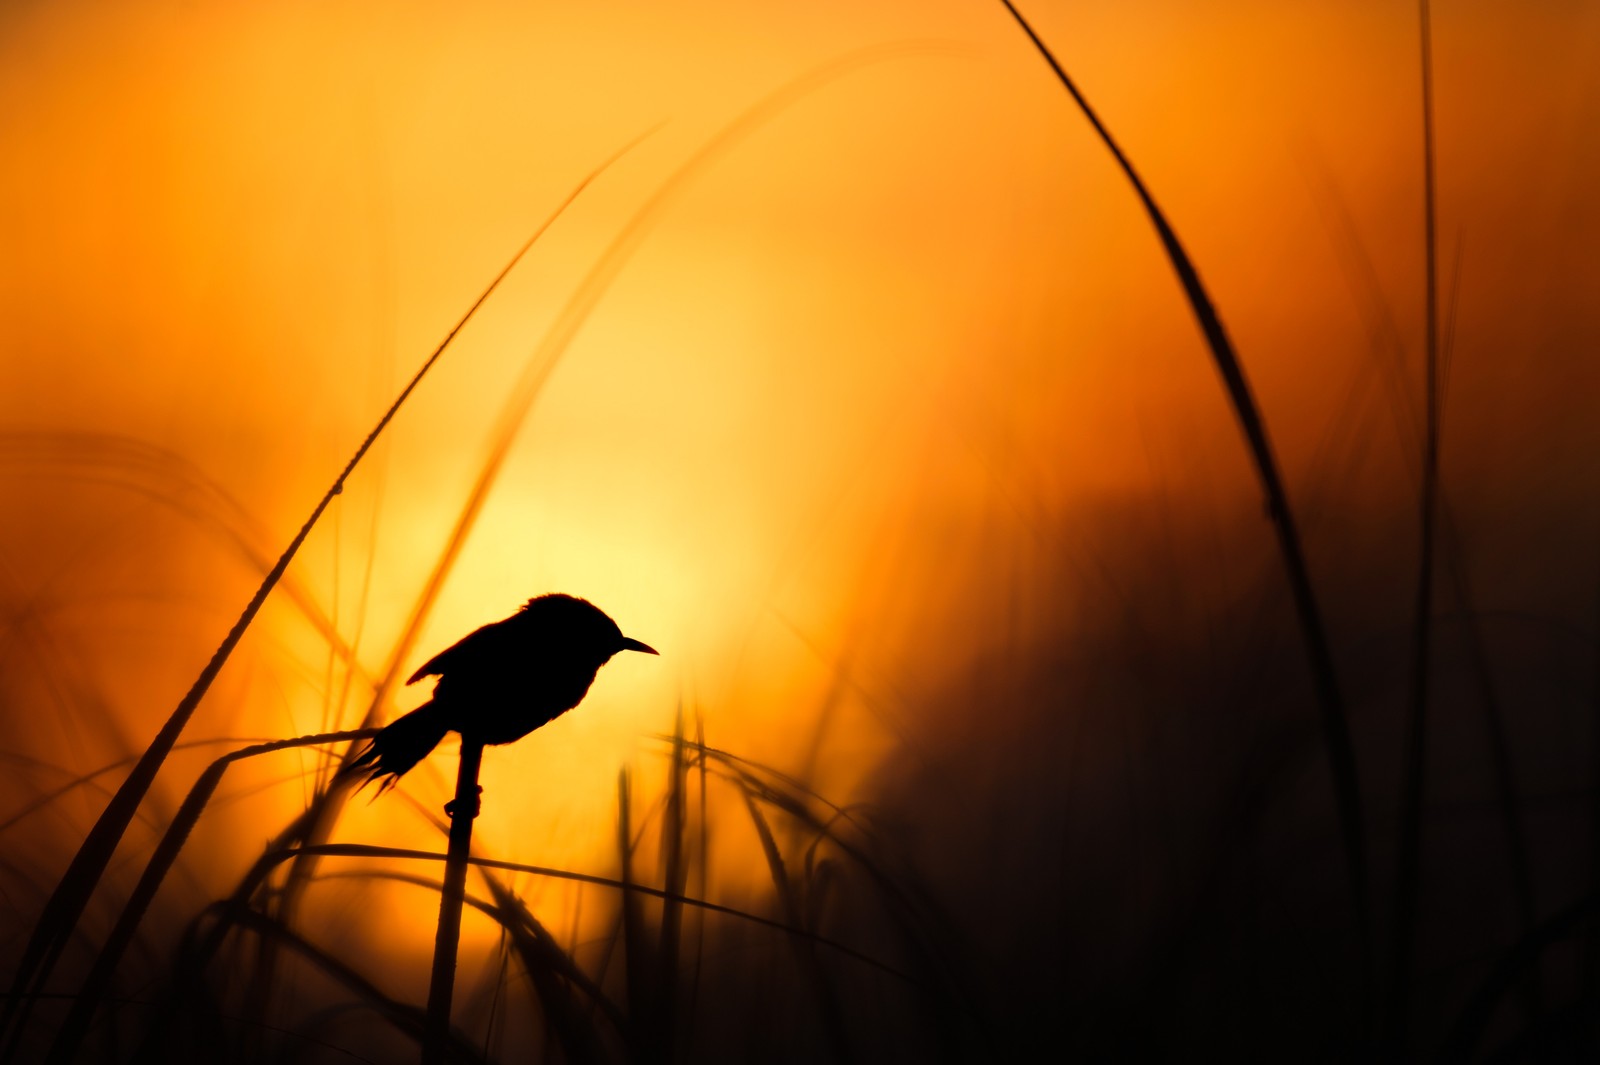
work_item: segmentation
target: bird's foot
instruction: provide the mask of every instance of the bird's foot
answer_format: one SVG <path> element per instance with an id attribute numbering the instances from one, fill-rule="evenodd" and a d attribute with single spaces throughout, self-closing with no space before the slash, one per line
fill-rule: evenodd
<path id="1" fill-rule="evenodd" d="M 475 818 L 481 810 L 481 796 L 483 789 L 480 784 L 476 789 L 476 793 L 465 805 L 460 799 L 452 800 L 444 805 L 444 812 L 453 820 L 458 814 L 463 814 L 470 818 Z"/>

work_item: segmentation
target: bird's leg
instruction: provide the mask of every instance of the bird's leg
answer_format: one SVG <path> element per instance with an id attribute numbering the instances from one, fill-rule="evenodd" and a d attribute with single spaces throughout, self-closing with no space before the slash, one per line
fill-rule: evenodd
<path id="1" fill-rule="evenodd" d="M 478 815 L 481 809 L 481 795 L 483 791 L 482 785 L 478 785 L 474 794 L 470 800 L 470 810 L 463 806 L 460 798 L 454 799 L 446 803 L 444 807 L 445 814 L 453 820 L 458 813 L 465 814 L 469 819 L 474 818 Z"/>

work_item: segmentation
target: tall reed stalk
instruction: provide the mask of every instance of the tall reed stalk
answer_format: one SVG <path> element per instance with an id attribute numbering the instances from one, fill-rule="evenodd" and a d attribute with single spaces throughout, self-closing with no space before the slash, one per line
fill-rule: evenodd
<path id="1" fill-rule="evenodd" d="M 1274 526 L 1320 708 L 1323 745 L 1328 758 L 1347 865 L 1361 971 L 1363 1024 L 1370 1024 L 1373 999 L 1373 937 L 1368 890 L 1369 876 L 1363 807 L 1357 765 L 1345 705 L 1325 627 L 1300 538 L 1267 429 L 1242 366 L 1213 303 L 1188 253 L 1136 170 L 1060 62 L 1010 0 L 1000 0 L 1057 77 L 1117 163 L 1142 204 L 1200 326 L 1251 455 Z"/>
<path id="2" fill-rule="evenodd" d="M 423 1065 L 442 1065 L 448 1059 L 451 1011 L 458 950 L 460 924 L 473 825 L 480 808 L 478 781 L 484 744 L 463 735 L 455 796 L 447 808 L 450 819 L 445 875 L 441 892 L 427 1011 L 429 1032 L 424 1045 Z"/>

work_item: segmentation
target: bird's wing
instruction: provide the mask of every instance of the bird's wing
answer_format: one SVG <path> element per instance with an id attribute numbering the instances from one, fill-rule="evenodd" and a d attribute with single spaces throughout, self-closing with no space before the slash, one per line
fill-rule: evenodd
<path id="1" fill-rule="evenodd" d="M 408 679 L 407 684 L 413 684 L 425 677 L 432 675 L 443 675 L 447 670 L 471 669 L 475 660 L 481 659 L 485 654 L 490 654 L 504 642 L 503 622 L 496 622 L 479 628 L 445 650 L 436 655 L 421 667 Z"/>

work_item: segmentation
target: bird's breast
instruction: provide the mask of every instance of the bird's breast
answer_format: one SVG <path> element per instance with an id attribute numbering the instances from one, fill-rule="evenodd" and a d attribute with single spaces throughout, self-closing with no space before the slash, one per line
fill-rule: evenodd
<path id="1" fill-rule="evenodd" d="M 581 669 L 569 667 L 553 671 L 539 670 L 532 673 L 492 675 L 480 673 L 468 678 L 444 677 L 436 689 L 435 700 L 450 707 L 452 720 L 459 721 L 458 730 L 486 744 L 504 744 L 517 740 L 578 705 L 595 679 L 597 668 Z"/>

